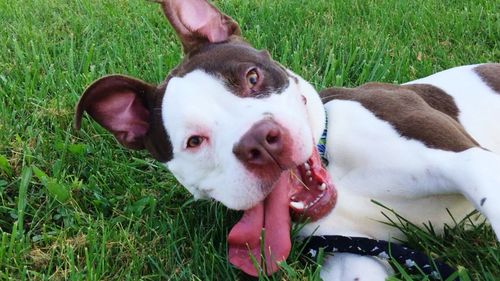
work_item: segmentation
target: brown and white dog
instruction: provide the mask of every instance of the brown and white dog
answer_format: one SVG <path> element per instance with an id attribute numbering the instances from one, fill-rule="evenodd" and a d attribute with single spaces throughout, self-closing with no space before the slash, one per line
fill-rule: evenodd
<path id="1" fill-rule="evenodd" d="M 306 236 L 312 233 L 370 237 L 380 239 L 401 236 L 396 230 L 378 221 L 384 220 L 379 206 L 372 203 L 372 199 L 392 208 L 416 225 L 429 221 L 436 226 L 451 222 L 447 209 L 457 218 L 463 217 L 475 207 L 489 219 L 496 234 L 500 235 L 500 154 L 500 130 L 497 125 L 500 119 L 500 64 L 488 64 L 457 67 L 404 85 L 371 83 L 353 89 L 335 88 L 327 89 L 318 94 L 312 86 L 299 76 L 272 60 L 268 52 L 256 50 L 241 38 L 238 24 L 203 0 L 164 0 L 161 5 L 181 41 L 186 55 L 183 60 L 158 87 L 130 77 L 115 75 L 103 77 L 88 87 L 77 106 L 75 127 L 79 128 L 84 111 L 114 135 L 121 144 L 130 149 L 147 149 L 154 158 L 163 163 L 196 198 L 213 198 L 231 209 L 246 210 L 243 218 L 232 230 L 228 238 L 230 262 L 251 275 L 259 273 L 249 257 L 249 251 L 260 261 L 260 229 L 265 228 L 265 265 L 269 274 L 278 269 L 276 262 L 285 260 L 290 250 L 290 231 L 291 217 L 305 217 L 311 220 L 300 232 Z M 384 280 L 391 271 L 376 258 L 345 254 L 338 254 L 326 259 L 322 272 L 323 280 Z M 325 169 L 315 148 L 325 128 L 327 123 L 326 154 L 329 164 Z"/>

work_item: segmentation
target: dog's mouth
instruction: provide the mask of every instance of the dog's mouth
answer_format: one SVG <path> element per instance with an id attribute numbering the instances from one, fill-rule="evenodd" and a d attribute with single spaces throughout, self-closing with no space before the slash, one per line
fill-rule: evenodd
<path id="1" fill-rule="evenodd" d="M 290 231 L 292 217 L 294 221 L 303 220 L 314 221 L 324 216 L 332 210 L 336 202 L 337 194 L 334 186 L 326 170 L 322 165 L 319 154 L 314 147 L 312 156 L 304 163 L 292 169 L 283 171 L 267 198 L 254 207 L 246 211 L 240 221 L 233 227 L 228 236 L 229 256 L 229 261 L 234 265 L 249 275 L 258 276 L 261 269 L 264 274 L 271 274 L 279 269 L 277 263 L 283 261 L 287 258 L 291 248 Z M 262 262 L 261 253 L 265 258 L 265 262 Z"/>
<path id="2" fill-rule="evenodd" d="M 336 201 L 336 190 L 325 168 L 322 166 L 320 157 L 315 149 L 312 157 L 306 162 L 296 168 L 296 172 L 290 172 L 293 184 L 290 186 L 289 195 L 290 200 L 289 205 L 292 216 L 295 221 L 304 220 L 314 221 L 324 216 L 333 208 Z"/>

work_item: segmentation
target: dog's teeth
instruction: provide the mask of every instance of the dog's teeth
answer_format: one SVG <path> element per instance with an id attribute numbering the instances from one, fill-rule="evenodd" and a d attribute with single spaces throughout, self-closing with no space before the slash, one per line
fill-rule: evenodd
<path id="1" fill-rule="evenodd" d="M 303 202 L 298 202 L 292 201 L 291 203 L 290 201 L 290 206 L 296 209 L 302 210 L 305 207 Z"/>
<path id="2" fill-rule="evenodd" d="M 304 162 L 304 167 L 306 170 L 310 170 L 311 167 L 310 166 L 307 162 L 305 164 Z"/>
<path id="3" fill-rule="evenodd" d="M 312 174 L 310 170 L 309 169 L 306 173 L 307 176 L 311 176 L 311 174 Z"/>
<path id="4" fill-rule="evenodd" d="M 318 188 L 322 191 L 324 191 L 325 190 L 327 186 L 326 187 L 326 183 L 322 183 L 321 186 L 320 184 Z"/>

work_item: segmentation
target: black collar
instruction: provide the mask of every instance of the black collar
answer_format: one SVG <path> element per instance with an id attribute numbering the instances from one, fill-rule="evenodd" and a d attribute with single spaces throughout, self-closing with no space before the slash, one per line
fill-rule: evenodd
<path id="1" fill-rule="evenodd" d="M 312 236 L 304 240 L 306 242 L 303 253 L 314 261 L 321 249 L 324 253 L 351 253 L 366 256 L 374 256 L 403 266 L 417 273 L 422 273 L 426 275 L 431 279 L 436 280 L 447 280 L 456 270 L 445 263 L 431 258 L 427 255 L 419 251 L 413 250 L 401 245 L 382 240 L 378 240 L 361 237 L 350 237 L 334 235 L 328 235 L 324 236 Z M 458 281 L 460 279 L 456 278 L 449 281 L 454 280 Z"/>

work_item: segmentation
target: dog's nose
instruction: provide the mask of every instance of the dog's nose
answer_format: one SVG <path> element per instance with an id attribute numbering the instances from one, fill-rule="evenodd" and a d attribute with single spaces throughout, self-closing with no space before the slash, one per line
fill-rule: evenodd
<path id="1" fill-rule="evenodd" d="M 284 144 L 283 143 L 283 128 L 273 120 L 266 119 L 257 123 L 246 132 L 237 144 L 233 148 L 233 152 L 239 160 L 246 164 L 251 164 L 260 166 L 264 166 L 273 163 L 280 165 Z"/>

